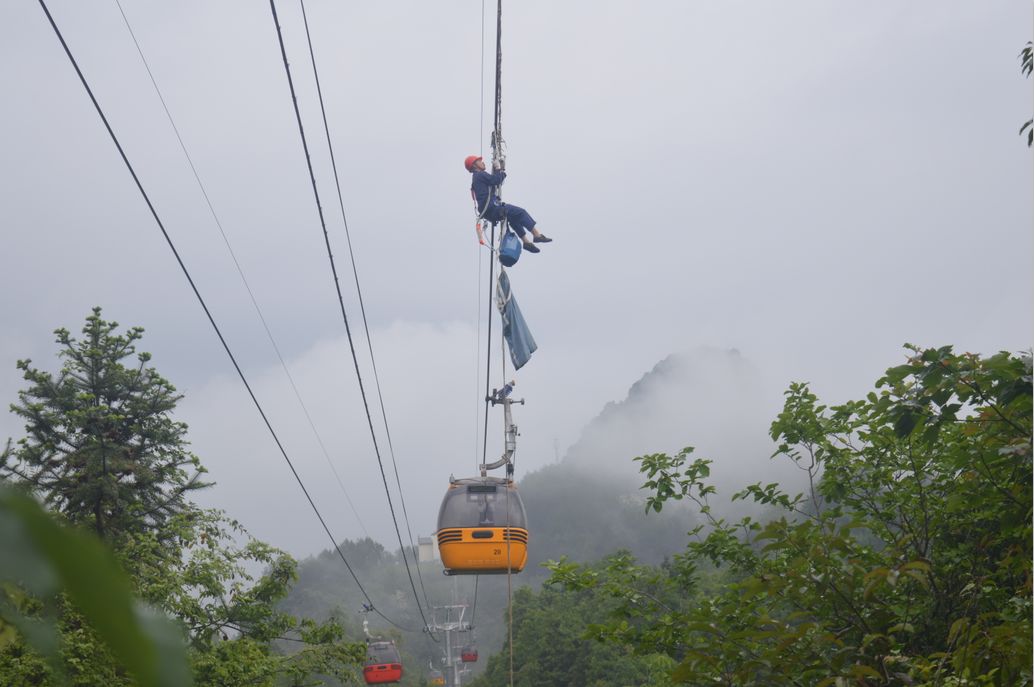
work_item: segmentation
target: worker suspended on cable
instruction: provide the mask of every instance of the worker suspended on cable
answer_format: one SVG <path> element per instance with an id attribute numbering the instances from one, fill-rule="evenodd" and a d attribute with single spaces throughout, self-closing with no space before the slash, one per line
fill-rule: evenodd
<path id="1" fill-rule="evenodd" d="M 493 173 L 488 173 L 482 157 L 471 155 L 465 159 L 465 168 L 472 173 L 472 183 L 471 190 L 476 202 L 479 215 L 488 221 L 493 223 L 507 220 L 510 226 L 523 241 L 524 249 L 537 254 L 540 250 L 536 243 L 547 243 L 553 241 L 541 233 L 537 227 L 535 221 L 525 209 L 499 200 L 497 190 L 506 177 L 505 166 L 501 161 L 493 162 Z"/>

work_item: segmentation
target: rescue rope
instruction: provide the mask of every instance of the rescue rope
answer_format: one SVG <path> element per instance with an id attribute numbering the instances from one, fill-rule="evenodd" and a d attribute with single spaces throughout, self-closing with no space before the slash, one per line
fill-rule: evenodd
<path id="1" fill-rule="evenodd" d="M 502 151 L 500 150 L 501 134 L 502 95 L 501 74 L 502 57 L 501 40 L 501 34 L 502 24 L 501 20 L 502 8 L 502 0 L 498 0 L 497 5 L 496 63 L 495 94 L 495 105 L 493 142 L 493 161 L 500 160 L 498 156 Z"/>
<path id="2" fill-rule="evenodd" d="M 511 538 L 510 519 L 510 484 L 507 484 L 507 595 L 508 633 L 511 639 L 506 643 L 510 645 L 510 687 L 513 687 L 514 681 L 514 599 L 513 576 L 513 566 L 510 561 L 510 542 Z"/>
<path id="3" fill-rule="evenodd" d="M 499 256 L 496 247 L 497 231 L 500 246 L 509 222 L 504 218 L 491 222 L 488 246 L 493 255 L 490 264 L 488 284 L 488 330 L 486 348 L 486 367 L 484 392 L 485 406 L 482 451 L 482 466 L 487 464 L 488 417 L 490 404 L 489 390 L 491 377 L 492 339 L 492 308 L 494 301 L 495 263 Z M 509 665 L 509 686 L 513 687 L 514 667 L 512 535 L 510 504 L 510 491 L 513 487 L 513 455 L 509 453 L 506 467 L 505 496 L 504 502 L 506 511 L 504 534 L 506 545 L 506 558 Z M 497 0 L 495 97 L 493 127 L 491 140 L 493 170 L 505 164 L 505 144 L 502 138 L 501 116 L 502 112 L 502 56 L 501 41 L 502 19 L 502 0 Z M 484 207 L 478 210 L 475 197 L 476 227 L 480 244 L 485 245 L 482 222 L 493 200 L 502 198 L 500 186 L 495 186 L 491 190 Z M 481 84 L 482 124 L 481 139 L 483 142 L 484 99 L 484 0 L 482 0 L 482 73 Z M 504 337 L 500 337 L 500 346 L 502 378 L 500 389 L 506 386 L 506 351 Z M 504 417 L 504 435 L 509 431 Z M 475 583 L 475 609 L 477 594 L 477 577 Z M 500 276 L 505 270 L 500 264 Z"/>
<path id="4" fill-rule="evenodd" d="M 482 456 L 481 464 L 487 464 L 487 444 L 489 405 L 489 391 L 491 371 L 491 356 L 493 292 L 495 261 L 494 257 L 490 262 L 488 285 L 488 294 L 486 306 L 488 311 L 488 325 L 486 349 L 486 369 L 484 393 L 485 405 Z M 494 232 L 490 232 L 490 248 L 494 249 L 495 236 Z"/>
<path id="5" fill-rule="evenodd" d="M 478 386 L 478 381 L 481 333 L 481 296 L 480 287 L 482 275 L 483 258 L 480 246 L 484 245 L 483 233 L 481 227 L 481 219 L 479 215 L 475 226 L 479 241 L 479 247 L 477 251 L 478 274 L 475 284 L 475 317 L 476 327 L 474 351 L 474 366 L 475 394 Z M 480 110 L 479 119 L 479 155 L 483 157 L 484 153 L 484 83 L 485 61 L 485 0 L 481 0 L 481 33 L 480 89 L 479 106 Z M 478 424 L 480 411 L 480 405 L 475 399 L 474 429 L 473 436 L 474 442 L 473 451 L 475 472 L 477 472 L 479 463 L 477 455 Z M 475 580 L 475 609 L 477 584 Z"/>
<path id="6" fill-rule="evenodd" d="M 503 163 L 505 159 L 505 152 L 502 136 L 501 118 L 502 112 L 502 51 L 501 44 L 502 22 L 502 0 L 497 0 L 495 103 L 494 128 L 492 140 L 493 152 L 493 167 L 496 162 Z M 509 686 L 513 687 L 514 671 L 513 665 L 514 653 L 512 577 L 509 512 L 509 493 L 510 487 L 508 483 L 506 492 L 507 526 L 507 591 L 509 655 Z M 505 384 L 505 345 L 500 336 L 503 362 L 503 384 Z M 501 242 L 507 224 L 505 220 L 499 223 L 499 238 Z M 505 468 L 509 474 L 512 463 Z M 486 370 L 486 389 L 489 374 Z M 487 433 L 487 405 L 486 407 L 486 435 Z M 504 432 L 509 429 L 504 427 Z"/>

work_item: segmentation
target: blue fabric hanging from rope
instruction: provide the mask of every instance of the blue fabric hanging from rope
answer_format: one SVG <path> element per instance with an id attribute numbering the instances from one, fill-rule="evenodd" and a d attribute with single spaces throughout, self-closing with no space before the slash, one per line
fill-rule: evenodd
<path id="1" fill-rule="evenodd" d="M 510 282 L 506 271 L 502 270 L 497 281 L 496 294 L 496 304 L 499 310 L 503 325 L 503 336 L 508 346 L 512 363 L 515 369 L 519 369 L 528 362 L 533 352 L 537 350 L 537 345 L 529 330 L 518 305 L 511 291 Z"/>

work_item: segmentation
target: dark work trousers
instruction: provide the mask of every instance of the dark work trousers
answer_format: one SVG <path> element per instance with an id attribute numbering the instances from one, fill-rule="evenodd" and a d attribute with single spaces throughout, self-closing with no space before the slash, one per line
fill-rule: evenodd
<path id="1" fill-rule="evenodd" d="M 505 218 L 518 236 L 523 238 L 526 232 L 531 230 L 537 225 L 535 221 L 526 210 L 518 206 L 506 203 L 501 203 L 500 205 L 489 209 L 485 216 L 490 222 L 498 222 Z"/>

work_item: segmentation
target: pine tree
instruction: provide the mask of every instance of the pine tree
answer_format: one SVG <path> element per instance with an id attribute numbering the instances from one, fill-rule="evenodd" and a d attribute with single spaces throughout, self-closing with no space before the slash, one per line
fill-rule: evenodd
<path id="1" fill-rule="evenodd" d="M 199 480 L 204 471 L 197 457 L 187 451 L 186 424 L 173 420 L 172 413 L 182 395 L 148 363 L 152 357 L 146 352 L 137 353 L 135 345 L 144 333 L 138 326 L 118 334 L 118 323 L 105 321 L 98 306 L 87 319 L 79 340 L 62 328 L 55 331 L 63 365 L 56 375 L 33 367 L 29 359 L 17 361 L 29 387 L 19 392 L 19 402 L 11 405 L 11 411 L 25 420 L 26 436 L 0 454 L 0 476 L 23 485 L 71 522 L 91 526 L 102 538 L 117 539 L 132 532 L 159 531 L 168 519 L 185 508 L 187 493 L 208 485 Z"/>

